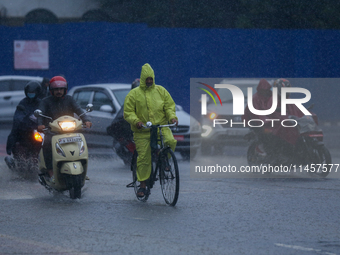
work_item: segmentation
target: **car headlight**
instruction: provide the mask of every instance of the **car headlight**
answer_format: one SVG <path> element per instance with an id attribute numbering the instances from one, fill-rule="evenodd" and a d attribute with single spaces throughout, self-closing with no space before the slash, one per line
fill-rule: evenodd
<path id="1" fill-rule="evenodd" d="M 63 131 L 71 131 L 75 130 L 76 125 L 75 121 L 61 121 L 63 122 L 58 122 L 58 123 L 60 127 Z"/>
<path id="2" fill-rule="evenodd" d="M 191 132 L 199 132 L 201 129 L 200 125 L 197 121 L 197 123 L 195 123 L 192 125 Z"/>
<path id="3" fill-rule="evenodd" d="M 202 137 L 206 137 L 209 136 L 210 132 L 211 134 L 212 128 L 212 127 L 207 125 L 203 125 L 202 127 L 202 131 L 201 135 Z"/>

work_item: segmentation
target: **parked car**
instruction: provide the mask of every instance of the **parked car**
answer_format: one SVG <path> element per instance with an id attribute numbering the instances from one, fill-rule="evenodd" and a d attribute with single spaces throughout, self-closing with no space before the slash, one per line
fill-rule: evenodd
<path id="1" fill-rule="evenodd" d="M 67 93 L 70 95 L 79 103 L 81 107 L 85 109 L 85 106 L 89 103 L 93 104 L 93 111 L 87 114 L 91 117 L 93 125 L 92 128 L 85 131 L 85 135 L 89 146 L 109 147 L 112 148 L 114 144 L 113 138 L 107 133 L 107 129 L 111 124 L 121 107 L 123 106 L 125 98 L 131 88 L 131 84 L 122 84 L 113 83 L 109 84 L 84 85 L 74 87 Z M 190 154 L 190 146 L 191 148 L 191 156 L 194 156 L 200 146 L 201 140 L 201 129 L 200 125 L 196 120 L 183 110 L 181 106 L 176 105 L 176 111 L 179 121 L 179 125 L 177 129 L 173 129 L 174 138 L 178 141 L 176 149 L 185 158 L 189 158 Z"/>
<path id="2" fill-rule="evenodd" d="M 13 75 L 11 76 L 0 76 L 0 121 L 4 122 L 12 121 L 17 106 L 21 100 L 25 97 L 24 88 L 26 84 L 30 81 L 36 81 L 41 83 L 44 77 L 22 76 Z"/>
<path id="3" fill-rule="evenodd" d="M 215 103 L 207 97 L 208 100 L 207 105 L 207 114 L 201 116 L 202 132 L 202 141 L 201 152 L 206 155 L 209 155 L 213 150 L 215 154 L 223 153 L 223 147 L 226 145 L 239 145 L 245 143 L 244 137 L 249 131 L 249 129 L 240 125 L 235 125 L 230 128 L 230 120 L 240 123 L 242 120 L 241 115 L 233 115 L 233 97 L 231 93 L 228 89 L 218 88 L 216 90 L 222 101 L 222 106 L 219 104 L 215 105 Z M 241 89 L 244 95 L 245 108 L 247 104 L 247 87 L 253 87 L 253 94 L 256 93 L 256 88 L 260 79 L 224 79 L 220 84 L 230 84 L 235 85 Z M 213 119 L 224 119 L 229 122 L 226 124 L 213 126 Z M 219 102 L 217 98 L 215 98 L 216 102 Z"/>
<path id="4" fill-rule="evenodd" d="M 196 119 L 186 112 L 183 109 L 180 105 L 176 105 L 176 114 L 178 118 L 179 124 L 177 127 L 172 127 L 173 136 L 177 140 L 176 151 L 180 152 L 181 156 L 185 159 L 194 158 L 198 150 L 201 146 L 201 125 Z"/>

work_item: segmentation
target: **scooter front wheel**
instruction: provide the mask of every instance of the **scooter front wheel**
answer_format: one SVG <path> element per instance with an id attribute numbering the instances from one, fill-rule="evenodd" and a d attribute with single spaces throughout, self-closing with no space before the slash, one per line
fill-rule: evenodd
<path id="1" fill-rule="evenodd" d="M 331 155 L 328 149 L 324 146 L 319 146 L 321 147 L 314 148 L 313 153 L 314 153 L 313 157 L 314 163 L 318 166 L 316 171 L 316 168 L 311 171 L 310 170 L 311 175 L 316 176 L 323 178 L 324 178 L 330 173 L 331 169 L 331 164 L 332 162 Z"/>
<path id="2" fill-rule="evenodd" d="M 71 175 L 72 186 L 69 191 L 70 197 L 71 199 L 75 199 L 79 198 L 80 200 L 81 196 L 81 193 L 82 175 L 73 175 L 72 177 Z"/>

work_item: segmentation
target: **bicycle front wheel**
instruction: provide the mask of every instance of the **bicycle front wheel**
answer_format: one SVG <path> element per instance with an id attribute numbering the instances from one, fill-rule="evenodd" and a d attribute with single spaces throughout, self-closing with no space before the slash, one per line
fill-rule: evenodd
<path id="1" fill-rule="evenodd" d="M 175 206 L 177 202 L 179 193 L 179 173 L 177 160 L 173 151 L 169 148 L 170 149 L 165 150 L 163 156 L 161 160 L 161 166 L 159 172 L 160 182 L 163 196 L 166 203 L 172 206 Z"/>

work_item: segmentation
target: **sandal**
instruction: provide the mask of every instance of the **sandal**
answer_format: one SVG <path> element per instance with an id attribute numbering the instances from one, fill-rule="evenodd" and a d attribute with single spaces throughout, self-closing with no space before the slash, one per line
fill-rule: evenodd
<path id="1" fill-rule="evenodd" d="M 146 194 L 146 188 L 139 188 L 137 192 L 137 197 L 144 197 Z"/>

